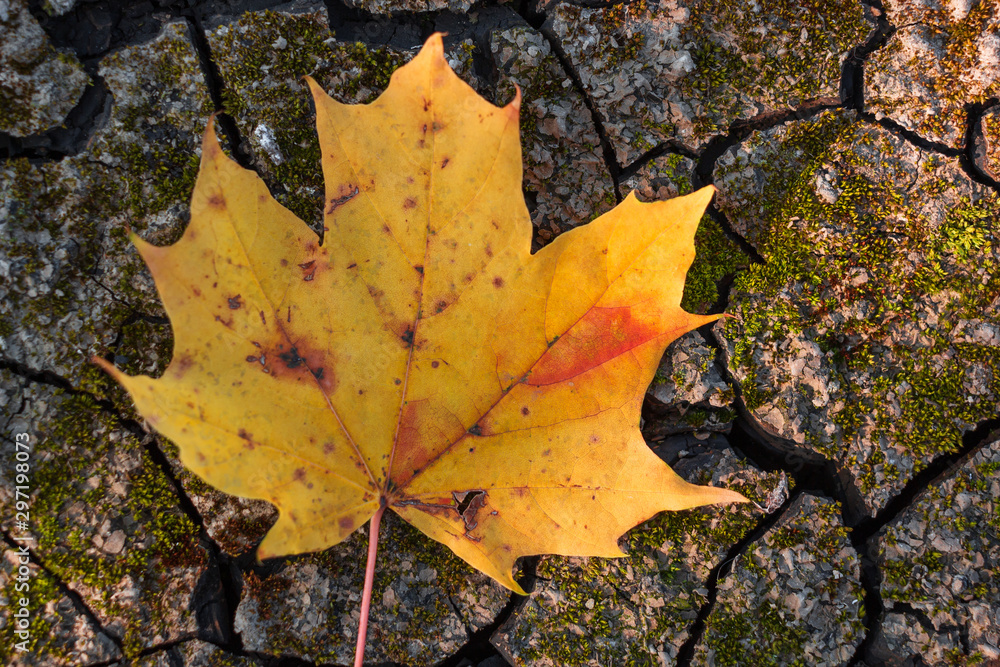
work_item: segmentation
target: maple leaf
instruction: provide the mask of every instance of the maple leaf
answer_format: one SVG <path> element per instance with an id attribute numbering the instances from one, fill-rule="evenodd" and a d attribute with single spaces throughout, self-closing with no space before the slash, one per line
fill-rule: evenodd
<path id="1" fill-rule="evenodd" d="M 370 105 L 344 105 L 329 98 L 312 80 L 326 191 L 323 242 L 300 220 L 274 200 L 259 177 L 224 156 L 209 122 L 188 226 L 179 242 L 159 248 L 132 237 L 154 277 L 174 332 L 173 358 L 162 377 L 126 376 L 104 361 L 98 362 L 130 392 L 141 415 L 179 447 L 182 463 L 213 486 L 230 494 L 268 500 L 279 508 L 279 518 L 259 547 L 260 558 L 328 549 L 386 507 L 513 591 L 523 592 L 510 573 L 517 557 L 532 554 L 619 556 L 618 537 L 660 511 L 745 500 L 734 491 L 686 484 L 646 446 L 638 427 L 641 402 L 667 343 L 716 317 L 687 314 L 680 307 L 685 275 L 694 255 L 693 236 L 713 189 L 664 202 L 641 203 L 633 196 L 588 225 L 569 231 L 532 256 L 531 226 L 523 195 L 518 123 L 520 95 L 501 109 L 482 99 L 449 69 L 437 34 L 412 61 L 395 72 L 386 91 Z"/>

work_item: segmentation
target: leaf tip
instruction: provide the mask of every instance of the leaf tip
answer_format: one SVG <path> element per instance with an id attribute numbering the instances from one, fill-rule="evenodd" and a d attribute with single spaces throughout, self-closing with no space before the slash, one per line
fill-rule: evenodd
<path id="1" fill-rule="evenodd" d="M 515 95 L 513 99 L 507 104 L 507 108 L 513 112 L 519 114 L 521 106 L 522 100 L 522 92 L 520 86 L 514 81 L 515 91 Z"/>
<path id="2" fill-rule="evenodd" d="M 205 162 L 209 156 L 213 156 L 221 152 L 215 128 L 215 122 L 219 112 L 214 112 L 210 115 L 202 140 L 202 162 Z"/>
<path id="3" fill-rule="evenodd" d="M 301 79 L 306 83 L 313 97 L 314 102 L 327 95 L 325 91 L 310 75 L 304 75 Z"/>
<path id="4" fill-rule="evenodd" d="M 110 362 L 100 357 L 94 355 L 90 358 L 90 362 L 99 367 L 115 380 L 120 383 L 123 383 L 124 374 Z"/>
<path id="5" fill-rule="evenodd" d="M 722 487 L 706 487 L 712 489 L 715 493 L 716 499 L 710 504 L 750 503 L 751 501 L 740 493 L 736 491 Z"/>
<path id="6" fill-rule="evenodd" d="M 443 59 L 443 37 L 448 33 L 440 32 L 434 32 L 426 40 L 422 50 L 427 50 L 428 56 L 435 57 L 439 57 Z"/>
<path id="7" fill-rule="evenodd" d="M 433 69 L 442 67 L 451 70 L 444 56 L 443 38 L 446 33 L 439 32 L 435 32 L 428 37 L 420 51 L 411 63 L 426 59 Z"/>
<path id="8" fill-rule="evenodd" d="M 692 198 L 692 205 L 699 207 L 703 210 L 707 208 L 716 193 L 716 187 L 712 184 L 708 184 L 687 196 Z"/>

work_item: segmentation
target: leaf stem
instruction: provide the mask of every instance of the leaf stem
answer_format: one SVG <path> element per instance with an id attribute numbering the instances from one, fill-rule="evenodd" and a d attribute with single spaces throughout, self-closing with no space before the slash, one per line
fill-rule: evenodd
<path id="1" fill-rule="evenodd" d="M 368 622 L 375 570 L 378 541 L 379 526 L 383 514 L 387 506 L 386 499 L 382 498 L 379 508 L 371 519 L 369 534 L 369 544 L 365 574 L 365 579 L 361 607 L 358 636 L 354 663 L 354 667 L 362 667 L 366 643 Z"/>

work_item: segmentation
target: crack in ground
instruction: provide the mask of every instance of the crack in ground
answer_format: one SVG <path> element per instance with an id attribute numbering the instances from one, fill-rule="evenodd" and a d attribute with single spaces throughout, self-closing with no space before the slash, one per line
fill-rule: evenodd
<path id="1" fill-rule="evenodd" d="M 143 649 L 135 653 L 133 658 L 147 657 L 162 652 L 168 651 L 194 640 L 199 639 L 195 636 L 189 635 L 185 635 L 176 639 Z M 121 664 L 122 660 L 107 660 L 94 663 L 89 663 L 84 667 L 108 667 Z M 177 661 L 173 661 L 168 656 L 168 667 L 183 667 L 183 662 Z"/>
<path id="2" fill-rule="evenodd" d="M 537 567 L 540 560 L 538 556 L 523 558 L 517 581 L 528 594 L 524 596 L 511 592 L 508 601 L 492 622 L 475 631 L 463 620 L 469 636 L 468 641 L 451 655 L 436 664 L 435 667 L 458 667 L 469 664 L 478 664 L 490 658 L 499 658 L 509 667 L 512 663 L 493 644 L 491 640 L 507 623 L 512 622 L 518 612 L 528 600 L 537 580 Z M 454 608 L 456 614 L 461 620 L 463 616 Z"/>
<path id="3" fill-rule="evenodd" d="M 937 628 L 928 614 L 908 603 L 896 601 L 891 607 L 887 609 L 887 613 L 895 613 L 908 616 L 916 620 L 928 635 L 948 635 L 953 632 L 957 632 L 965 656 L 971 656 L 971 648 L 967 625 L 947 624 Z"/>
<path id="4" fill-rule="evenodd" d="M 883 604 L 880 587 L 881 579 L 877 556 L 871 540 L 865 538 L 865 534 L 857 529 L 871 514 L 850 470 L 838 466 L 833 460 L 770 432 L 761 425 L 746 406 L 741 384 L 729 368 L 727 349 L 711 324 L 699 329 L 705 339 L 716 351 L 716 369 L 734 392 L 733 405 L 737 414 L 729 438 L 731 445 L 746 456 L 758 468 L 768 471 L 784 470 L 795 480 L 795 490 L 832 499 L 840 503 L 842 524 L 849 530 L 848 536 L 859 562 L 858 578 L 863 597 L 864 611 L 863 622 L 866 632 L 855 653 L 857 655 L 872 642 L 880 627 Z"/>
<path id="5" fill-rule="evenodd" d="M 872 517 L 868 517 L 851 527 L 851 540 L 857 550 L 864 555 L 870 566 L 869 576 L 877 577 L 871 582 L 877 592 L 870 601 L 866 598 L 866 613 L 865 624 L 868 630 L 849 665 L 861 665 L 873 658 L 871 654 L 877 643 L 882 620 L 886 611 L 880 588 L 882 579 L 878 565 L 880 546 L 879 532 L 913 505 L 922 493 L 954 476 L 960 468 L 986 445 L 1000 436 L 1000 416 L 980 422 L 976 427 L 963 433 L 963 444 L 957 451 L 941 455 L 933 460 L 923 470 L 911 477 L 901 491 L 894 496 Z"/>
<path id="6" fill-rule="evenodd" d="M 897 29 L 887 20 L 885 8 L 880 0 L 861 0 L 867 19 L 875 24 L 875 28 L 870 32 L 863 43 L 851 49 L 841 66 L 841 76 L 839 90 L 842 105 L 846 108 L 863 112 L 865 99 L 864 74 L 864 66 L 871 54 L 885 46 Z"/>
<path id="7" fill-rule="evenodd" d="M 858 112 L 859 117 L 865 121 L 878 126 L 899 137 L 923 151 L 936 153 L 951 158 L 961 158 L 965 151 L 947 145 L 941 142 L 930 140 L 909 129 L 887 116 L 877 117 L 873 112 Z"/>
<path id="8" fill-rule="evenodd" d="M 795 489 L 777 510 L 760 518 L 755 527 L 729 548 L 725 556 L 717 565 L 713 567 L 704 583 L 707 590 L 706 601 L 699 609 L 697 616 L 688 629 L 688 637 L 678 650 L 675 667 L 689 667 L 694 657 L 696 649 L 703 639 L 709 617 L 717 604 L 719 584 L 726 576 L 733 574 L 737 558 L 744 553 L 749 546 L 763 537 L 769 530 L 775 526 L 786 513 L 794 500 L 805 492 L 800 489 Z M 732 564 L 728 575 L 723 574 L 723 568 L 728 564 Z"/>
<path id="9" fill-rule="evenodd" d="M 174 490 L 177 498 L 177 507 L 197 527 L 199 543 L 210 556 L 210 564 L 192 592 L 192 609 L 198 622 L 199 638 L 242 651 L 239 635 L 235 630 L 235 613 L 242 596 L 242 579 L 234 562 L 209 535 L 202 516 L 174 472 L 173 467 L 153 436 L 136 420 L 122 415 L 112 401 L 75 387 L 66 379 L 52 371 L 35 369 L 15 360 L 0 357 L 0 368 L 31 382 L 47 385 L 71 395 L 86 398 L 99 410 L 113 417 L 122 428 L 134 436 Z"/>
<path id="10" fill-rule="evenodd" d="M 626 180 L 634 176 L 648 163 L 664 155 L 679 155 L 697 162 L 700 156 L 697 152 L 692 150 L 679 140 L 672 138 L 662 142 L 645 152 L 628 165 L 621 168 L 619 176 L 622 181 Z"/>
<path id="11" fill-rule="evenodd" d="M 585 86 L 579 73 L 563 47 L 562 43 L 551 27 L 552 21 L 545 8 L 532 4 L 532 0 L 522 0 L 518 6 L 517 11 L 531 27 L 538 31 L 547 41 L 554 56 L 580 96 L 588 111 L 601 148 L 602 157 L 612 181 L 616 204 L 623 201 L 621 190 L 621 176 L 622 168 L 617 159 L 616 153 L 606 130 L 603 117 Z"/>
<path id="12" fill-rule="evenodd" d="M 55 582 L 61 594 L 68 598 L 76 609 L 87 621 L 95 631 L 105 635 L 115 645 L 121 656 L 125 656 L 123 639 L 105 627 L 96 614 L 90 607 L 79 593 L 72 588 L 57 574 L 47 566 L 45 562 L 34 549 L 27 548 L 31 562 Z M 0 533 L 0 539 L 7 543 L 8 547 L 15 552 L 25 545 L 20 544 L 5 530 Z"/>
<path id="13" fill-rule="evenodd" d="M 225 111 L 224 98 L 225 85 L 217 64 L 214 59 L 203 25 L 196 13 L 185 17 L 191 42 L 197 53 L 204 82 L 215 110 L 215 117 L 222 130 L 234 159 L 243 168 L 257 172 L 252 159 L 244 149 L 244 143 L 235 119 Z M 273 197 L 275 188 L 270 188 Z M 264 178 L 258 173 L 258 177 Z"/>
<path id="14" fill-rule="evenodd" d="M 21 137 L 17 137 L 0 131 L 0 160 L 10 160 L 24 158 L 36 161 L 59 161 L 66 157 L 77 155 L 83 151 L 94 134 L 109 118 L 112 105 L 112 96 L 103 78 L 98 74 L 96 62 L 86 62 L 83 68 L 90 79 L 80 98 L 60 124 L 43 132 Z"/>
<path id="15" fill-rule="evenodd" d="M 1000 181 L 997 174 L 990 170 L 988 162 L 990 145 L 983 126 L 983 120 L 987 112 L 1000 105 L 1000 98 L 994 97 L 987 100 L 966 105 L 967 123 L 964 145 L 965 150 L 959 159 L 969 176 L 975 175 L 975 180 L 995 190 L 1000 192 Z"/>
<path id="16" fill-rule="evenodd" d="M 697 189 L 714 183 L 714 172 L 718 159 L 731 148 L 741 143 L 755 132 L 765 131 L 789 122 L 808 119 L 826 110 L 841 108 L 841 103 L 833 98 L 819 98 L 805 103 L 793 109 L 764 112 L 748 119 L 738 119 L 732 123 L 725 134 L 718 135 L 709 140 L 697 157 L 691 179 L 693 187 Z M 741 251 L 755 264 L 763 264 L 767 261 L 749 241 L 737 231 L 728 218 L 713 202 L 705 211 L 719 225 L 727 239 L 738 245 Z M 635 161 L 628 167 L 637 169 Z"/>
<path id="17" fill-rule="evenodd" d="M 738 119 L 732 122 L 726 133 L 713 137 L 702 150 L 695 168 L 695 175 L 700 185 L 706 185 L 714 182 L 714 168 L 719 157 L 732 147 L 742 142 L 755 132 L 768 130 L 790 122 L 808 119 L 827 110 L 843 108 L 843 104 L 837 98 L 829 97 L 821 97 L 806 102 L 794 108 L 762 112 L 748 119 Z"/>
<path id="18" fill-rule="evenodd" d="M 958 159 L 962 169 L 971 180 L 1000 192 L 1000 183 L 985 165 L 985 147 L 981 124 L 983 113 L 1000 102 L 996 97 L 980 102 L 967 103 L 964 107 L 966 114 L 966 125 L 963 137 L 964 148 L 959 149 L 926 138 L 887 116 L 879 116 L 865 110 L 864 89 L 864 67 L 870 55 L 887 44 L 899 29 L 888 21 L 884 7 L 879 0 L 862 1 L 876 26 L 863 44 L 852 49 L 842 65 L 840 93 L 844 108 L 855 109 L 862 120 L 879 126 L 922 150 Z"/>

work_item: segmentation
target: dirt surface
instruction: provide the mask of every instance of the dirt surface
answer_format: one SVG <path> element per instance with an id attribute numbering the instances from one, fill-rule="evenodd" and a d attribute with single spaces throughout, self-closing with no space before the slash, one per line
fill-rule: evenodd
<path id="1" fill-rule="evenodd" d="M 687 310 L 733 315 L 676 341 L 667 351 L 643 408 L 643 433 L 652 448 L 687 480 L 739 489 L 759 505 L 661 514 L 622 537 L 626 559 L 523 558 L 519 579 L 531 595 L 514 596 L 399 520 L 385 520 L 367 656 L 371 665 L 1000 665 L 1000 242 L 997 238 L 1000 62 L 1000 2 L 993 0 L 734 2 L 723 0 L 488 2 L 453 0 L 238 1 L 0 0 L 0 524 L 6 552 L 0 566 L 0 657 L 11 665 L 342 665 L 351 663 L 366 544 L 361 532 L 326 552 L 256 563 L 253 550 L 276 517 L 271 505 L 218 494 L 180 466 L 175 447 L 143 424 L 126 395 L 88 361 L 98 355 L 130 373 L 160 374 L 170 359 L 172 334 L 151 279 L 127 238 L 128 228 L 158 245 L 173 242 L 184 229 L 204 122 L 216 109 L 226 151 L 264 179 L 274 196 L 318 231 L 323 189 L 311 107 L 300 77 L 309 74 L 341 102 L 370 102 L 431 32 L 445 31 L 448 62 L 480 94 L 500 105 L 521 86 L 525 193 L 538 246 L 608 210 L 632 190 L 645 199 L 671 197 L 710 183 L 719 191 L 702 224 L 683 302 Z"/>

